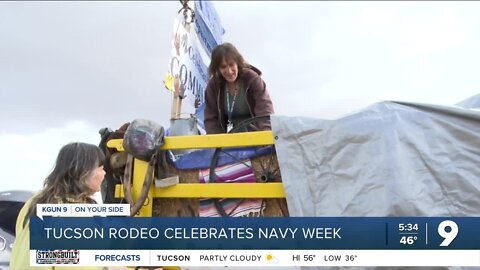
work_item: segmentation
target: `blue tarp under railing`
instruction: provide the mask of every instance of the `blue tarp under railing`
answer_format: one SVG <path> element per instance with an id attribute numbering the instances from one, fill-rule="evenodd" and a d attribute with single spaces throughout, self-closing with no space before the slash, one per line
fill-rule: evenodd
<path id="1" fill-rule="evenodd" d="M 205 169 L 210 167 L 214 153 L 216 149 L 202 149 L 179 155 L 175 155 L 170 150 L 168 155 L 169 162 L 173 164 L 176 168 L 181 170 L 196 169 Z M 242 160 L 256 157 L 268 154 L 274 153 L 274 146 L 265 146 L 263 147 L 254 147 L 228 148 L 222 148 L 218 156 L 217 162 L 217 166 L 234 163 Z"/>

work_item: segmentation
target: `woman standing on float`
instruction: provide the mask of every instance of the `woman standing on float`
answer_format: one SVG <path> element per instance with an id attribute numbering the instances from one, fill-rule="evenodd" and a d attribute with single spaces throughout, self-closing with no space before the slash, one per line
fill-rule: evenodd
<path id="1" fill-rule="evenodd" d="M 205 129 L 208 134 L 219 133 L 225 133 L 229 131 L 241 121 L 252 117 L 270 115 L 274 113 L 273 105 L 266 87 L 265 83 L 261 77 L 261 71 L 254 67 L 246 63 L 243 57 L 231 43 L 223 43 L 215 48 L 212 52 L 209 68 L 209 72 L 210 78 L 207 85 L 205 93 L 205 100 L 206 104 L 204 118 Z M 271 127 L 269 122 L 257 123 L 258 129 L 263 130 L 269 130 Z"/>

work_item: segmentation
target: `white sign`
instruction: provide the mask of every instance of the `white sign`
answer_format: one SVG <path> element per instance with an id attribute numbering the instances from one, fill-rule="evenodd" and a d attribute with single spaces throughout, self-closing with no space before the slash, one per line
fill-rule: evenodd
<path id="1" fill-rule="evenodd" d="M 174 25 L 172 43 L 172 56 L 169 66 L 169 73 L 166 80 L 166 87 L 174 92 L 174 105 L 172 118 L 179 118 L 186 115 L 195 114 L 203 130 L 204 94 L 209 77 L 208 72 L 208 67 L 210 60 L 211 50 L 221 42 L 221 36 L 224 32 L 212 3 L 203 1 L 188 1 L 188 7 L 195 11 L 194 23 L 187 23 L 181 12 L 174 21 Z"/>

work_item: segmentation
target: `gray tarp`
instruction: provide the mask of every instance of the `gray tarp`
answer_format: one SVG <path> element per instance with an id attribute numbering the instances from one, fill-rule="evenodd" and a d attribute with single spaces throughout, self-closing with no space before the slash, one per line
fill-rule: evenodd
<path id="1" fill-rule="evenodd" d="M 456 106 L 457 106 L 469 109 L 479 109 L 480 107 L 480 94 L 478 94 L 471 97 L 456 104 Z"/>
<path id="2" fill-rule="evenodd" d="M 291 216 L 480 216 L 480 112 L 460 108 L 431 105 L 394 102 L 380 102 L 361 111 L 336 120 L 325 120 L 301 117 L 272 116 L 272 129 L 277 139 L 275 144 Z"/>
<path id="3" fill-rule="evenodd" d="M 454 107 L 396 102 L 380 102 L 358 112 L 333 121 L 302 117 L 271 116 L 272 127 L 276 140 L 275 144 L 288 204 L 290 216 L 480 216 L 480 112 Z M 360 266 L 347 269 L 365 269 Z M 446 269 L 441 267 L 429 269 Z"/>

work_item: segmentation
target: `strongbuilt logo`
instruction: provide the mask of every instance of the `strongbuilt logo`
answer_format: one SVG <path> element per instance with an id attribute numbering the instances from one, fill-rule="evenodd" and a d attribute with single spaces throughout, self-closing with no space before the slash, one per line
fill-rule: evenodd
<path id="1" fill-rule="evenodd" d="M 78 264 L 79 262 L 79 250 L 37 250 L 36 253 L 36 263 L 39 264 Z"/>

